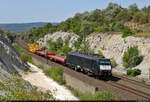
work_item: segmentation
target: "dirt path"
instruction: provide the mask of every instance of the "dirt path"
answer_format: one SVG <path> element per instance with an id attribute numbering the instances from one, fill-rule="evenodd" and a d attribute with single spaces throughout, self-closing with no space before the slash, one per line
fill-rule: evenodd
<path id="1" fill-rule="evenodd" d="M 74 96 L 73 96 L 71 92 L 66 88 L 65 87 L 60 85 L 54 81 L 50 78 L 45 75 L 42 71 L 42 70 L 33 65 L 29 63 L 27 63 L 31 66 L 30 68 L 32 72 L 30 72 L 27 74 L 22 74 L 23 79 L 29 81 L 31 84 L 41 88 L 45 90 L 50 90 L 55 98 L 57 99 L 55 100 L 79 100 Z"/>

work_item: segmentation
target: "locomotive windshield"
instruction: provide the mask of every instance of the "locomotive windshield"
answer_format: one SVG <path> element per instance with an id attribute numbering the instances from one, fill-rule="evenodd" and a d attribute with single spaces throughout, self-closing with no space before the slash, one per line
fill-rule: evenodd
<path id="1" fill-rule="evenodd" d="M 110 63 L 111 65 L 110 60 L 100 60 L 100 65 L 110 65 Z"/>
<path id="2" fill-rule="evenodd" d="M 99 67 L 100 65 L 100 70 L 111 70 L 111 65 L 110 60 L 100 60 L 100 64 Z"/>

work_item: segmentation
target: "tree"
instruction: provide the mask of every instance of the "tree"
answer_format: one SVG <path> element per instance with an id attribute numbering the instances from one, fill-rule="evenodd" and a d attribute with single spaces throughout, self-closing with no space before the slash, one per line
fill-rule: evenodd
<path id="1" fill-rule="evenodd" d="M 63 45 L 63 41 L 61 37 L 60 37 L 56 40 L 56 44 L 57 50 L 61 48 Z"/>
<path id="2" fill-rule="evenodd" d="M 48 23 L 43 27 L 47 29 L 48 29 L 52 27 L 52 24 L 50 22 Z"/>
<path id="3" fill-rule="evenodd" d="M 128 7 L 129 13 L 131 13 L 131 15 L 135 15 L 133 14 L 136 13 L 138 10 L 139 12 L 138 5 L 137 7 L 136 3 L 133 4 Z"/>
<path id="4" fill-rule="evenodd" d="M 62 47 L 61 50 L 64 55 L 65 55 L 69 52 L 72 51 L 72 47 L 71 49 L 70 47 L 65 45 L 65 46 Z"/>
<path id="5" fill-rule="evenodd" d="M 142 62 L 143 58 L 144 57 L 140 55 L 139 51 L 137 46 L 133 46 L 133 47 L 128 48 L 128 50 L 124 52 L 123 59 L 122 57 L 123 65 L 123 66 L 127 68 L 130 67 L 134 67 Z"/>
<path id="6" fill-rule="evenodd" d="M 125 27 L 122 32 L 122 37 L 124 38 L 133 34 L 133 33 L 129 27 Z"/>
<path id="7" fill-rule="evenodd" d="M 140 12 L 136 12 L 133 17 L 133 21 L 136 22 L 143 24 L 143 23 L 147 23 L 148 22 L 146 16 L 145 16 Z"/>
<path id="8" fill-rule="evenodd" d="M 116 20 L 114 21 L 123 21 L 123 23 L 130 20 L 131 18 L 130 14 L 129 13 L 126 9 L 124 9 L 120 11 L 114 19 Z"/>
<path id="9" fill-rule="evenodd" d="M 81 38 L 79 38 L 73 43 L 75 44 L 73 44 L 76 50 L 78 51 L 81 47 L 81 42 L 82 42 Z"/>
<path id="10" fill-rule="evenodd" d="M 89 53 L 93 53 L 95 52 L 91 49 L 88 41 L 83 41 L 83 44 L 81 46 L 81 51 Z"/>

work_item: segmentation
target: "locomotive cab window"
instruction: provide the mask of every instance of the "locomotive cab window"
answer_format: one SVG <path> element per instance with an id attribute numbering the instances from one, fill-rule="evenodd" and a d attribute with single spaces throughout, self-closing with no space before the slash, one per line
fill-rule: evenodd
<path id="1" fill-rule="evenodd" d="M 110 60 L 100 60 L 99 63 L 100 61 L 99 65 L 100 64 L 99 66 L 101 70 L 111 70 L 111 65 Z"/>

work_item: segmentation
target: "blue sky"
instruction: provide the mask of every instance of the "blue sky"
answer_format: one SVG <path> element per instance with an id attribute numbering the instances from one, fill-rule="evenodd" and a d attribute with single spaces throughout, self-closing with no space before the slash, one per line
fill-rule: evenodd
<path id="1" fill-rule="evenodd" d="M 60 22 L 65 20 L 70 17 L 73 17 L 75 13 L 81 13 L 85 11 L 90 11 L 96 9 L 102 9 L 106 8 L 109 2 L 113 2 L 119 4 L 121 4 L 121 6 L 126 8 L 127 7 L 132 4 L 135 3 L 137 4 L 139 8 L 141 8 L 145 6 L 150 6 L 150 0 L 0 0 L 0 23 L 17 23 L 36 22 Z"/>

